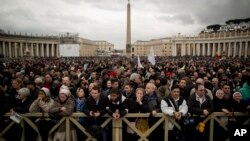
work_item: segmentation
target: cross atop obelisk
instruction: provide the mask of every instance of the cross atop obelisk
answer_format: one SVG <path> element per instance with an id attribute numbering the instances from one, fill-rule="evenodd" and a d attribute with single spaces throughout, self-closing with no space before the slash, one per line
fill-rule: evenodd
<path id="1" fill-rule="evenodd" d="M 127 26 L 126 41 L 126 56 L 129 56 L 127 57 L 131 56 L 131 20 L 130 13 L 131 15 L 130 10 L 130 0 L 128 0 L 127 9 Z"/>

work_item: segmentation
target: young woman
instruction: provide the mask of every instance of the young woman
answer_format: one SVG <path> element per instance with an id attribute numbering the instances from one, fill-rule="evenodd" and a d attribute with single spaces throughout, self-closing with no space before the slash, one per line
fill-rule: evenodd
<path id="1" fill-rule="evenodd" d="M 45 112 L 47 113 L 52 105 L 53 105 L 54 101 L 50 96 L 50 90 L 47 88 L 44 87 L 40 89 L 38 94 L 38 98 L 32 103 L 29 109 L 29 112 Z"/>
<path id="2" fill-rule="evenodd" d="M 40 89 L 38 93 L 38 97 L 31 105 L 29 109 L 30 112 L 37 112 L 48 113 L 50 109 L 54 102 L 54 101 L 50 96 L 50 90 L 47 88 L 44 87 Z M 37 124 L 43 140 L 47 140 L 48 138 L 48 133 L 50 128 L 52 127 L 49 119 L 47 118 L 43 118 L 43 117 L 35 120 L 36 124 Z"/>

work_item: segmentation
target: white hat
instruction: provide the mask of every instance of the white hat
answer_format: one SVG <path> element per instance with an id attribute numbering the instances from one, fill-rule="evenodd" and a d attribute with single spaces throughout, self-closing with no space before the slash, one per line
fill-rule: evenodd
<path id="1" fill-rule="evenodd" d="M 69 91 L 69 87 L 65 85 L 63 85 L 60 87 L 60 91 L 62 89 L 68 89 Z"/>
<path id="2" fill-rule="evenodd" d="M 50 90 L 48 88 L 42 87 L 44 88 L 40 88 L 42 89 L 40 90 L 44 92 L 46 96 L 50 96 Z"/>
<path id="3" fill-rule="evenodd" d="M 58 93 L 62 94 L 60 93 L 64 94 L 69 97 L 71 94 L 71 92 L 67 89 L 60 89 L 60 92 Z"/>

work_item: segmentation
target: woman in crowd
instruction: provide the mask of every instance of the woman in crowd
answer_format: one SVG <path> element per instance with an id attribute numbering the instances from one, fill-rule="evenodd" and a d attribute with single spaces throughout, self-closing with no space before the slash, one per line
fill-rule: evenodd
<path id="1" fill-rule="evenodd" d="M 49 108 L 49 112 L 50 114 L 54 114 L 56 116 L 69 116 L 73 113 L 75 105 L 74 99 L 72 98 L 71 93 L 68 89 L 60 89 L 59 95 L 58 98 L 56 98 L 54 103 L 50 109 Z M 65 120 L 58 128 L 55 133 L 53 139 L 53 141 L 61 141 L 66 140 L 66 133 Z M 77 141 L 77 137 L 76 132 L 72 124 L 70 125 L 71 137 L 71 141 Z"/>
<path id="2" fill-rule="evenodd" d="M 223 117 L 218 117 L 222 123 L 226 126 L 228 125 L 228 117 L 226 116 L 231 116 L 232 114 L 231 109 L 231 105 L 228 104 L 224 98 L 224 91 L 220 89 L 218 89 L 215 94 L 213 101 L 214 107 L 214 112 L 223 112 L 225 115 L 225 117 L 221 116 Z M 214 131 L 215 129 L 214 141 L 218 141 L 225 140 L 227 136 L 227 134 L 225 130 L 216 122 L 215 123 Z"/>
<path id="3" fill-rule="evenodd" d="M 54 101 L 50 96 L 50 90 L 47 88 L 44 87 L 40 89 L 38 94 L 38 98 L 32 103 L 29 109 L 29 112 L 45 112 L 45 113 L 49 112 L 49 110 L 53 104 L 54 102 Z"/>
<path id="4" fill-rule="evenodd" d="M 143 97 L 145 93 L 145 90 L 142 88 L 137 88 L 135 92 L 135 97 L 128 99 L 127 106 L 126 106 L 128 110 L 129 113 L 143 113 L 144 111 L 142 109 L 143 102 L 145 102 L 145 100 L 143 100 Z M 134 140 L 138 140 L 138 138 L 134 131 L 131 128 L 127 127 L 126 134 L 127 135 L 123 137 L 125 138 L 123 139 L 131 141 Z M 128 118 L 128 119 L 133 126 L 135 126 L 137 119 L 138 118 Z"/>
<path id="5" fill-rule="evenodd" d="M 86 105 L 84 104 L 86 104 L 86 100 L 84 90 L 83 88 L 79 87 L 77 90 L 76 94 L 77 98 L 75 100 L 75 112 L 78 112 L 79 113 L 84 111 Z M 81 135 L 81 131 L 77 130 L 78 140 L 84 140 L 83 136 Z M 78 120 L 81 125 L 84 125 L 85 121 L 85 118 L 84 117 L 80 117 Z"/>
<path id="6" fill-rule="evenodd" d="M 50 90 L 47 88 L 44 87 L 39 90 L 37 99 L 32 103 L 29 109 L 29 112 L 37 112 L 48 113 L 50 109 L 54 102 L 54 101 L 50 96 Z M 39 129 L 41 136 L 43 140 L 47 140 L 48 136 L 48 132 L 51 127 L 51 123 L 50 123 L 48 118 L 47 118 L 41 117 L 43 118 L 39 118 L 35 121 Z"/>

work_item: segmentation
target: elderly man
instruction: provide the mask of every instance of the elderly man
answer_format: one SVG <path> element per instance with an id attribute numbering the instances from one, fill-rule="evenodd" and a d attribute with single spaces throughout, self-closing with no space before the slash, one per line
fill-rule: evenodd
<path id="1" fill-rule="evenodd" d="M 155 115 L 161 111 L 160 106 L 161 98 L 157 95 L 156 90 L 156 86 L 152 83 L 147 83 L 145 90 L 146 94 L 143 98 L 144 101 L 142 106 L 145 111 L 145 112 L 150 113 L 152 117 L 151 117 L 148 119 L 150 128 L 158 119 L 154 117 Z M 158 126 L 154 132 L 153 131 L 149 139 L 150 140 L 160 140 L 164 139 L 161 137 L 163 137 L 161 133 L 163 132 L 162 128 L 159 128 L 162 126 Z"/>

